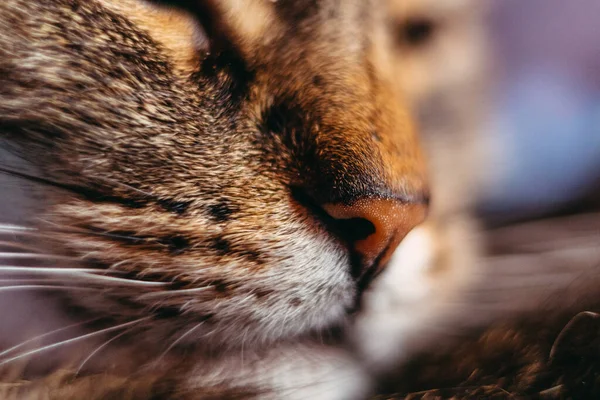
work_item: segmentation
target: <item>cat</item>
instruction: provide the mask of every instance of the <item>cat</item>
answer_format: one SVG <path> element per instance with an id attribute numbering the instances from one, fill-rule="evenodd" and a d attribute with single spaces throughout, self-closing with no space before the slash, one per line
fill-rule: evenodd
<path id="1" fill-rule="evenodd" d="M 0 364 L 5 398 L 281 398 L 361 399 L 369 391 L 370 377 L 349 336 L 362 307 L 362 295 L 385 267 L 403 238 L 426 218 L 430 194 L 425 158 L 419 144 L 415 117 L 398 77 L 395 27 L 385 1 L 214 1 L 10 0 L 0 3 L 0 137 L 2 141 L 2 304 L 6 313 Z M 443 288 L 452 269 L 439 274 L 415 271 L 415 278 Z"/>
<path id="2" fill-rule="evenodd" d="M 0 4 L 0 72 L 1 204 L 2 266 L 6 333 L 0 334 L 3 398 L 198 398 L 361 399 L 373 391 L 375 378 L 437 339 L 453 319 L 453 310 L 475 278 L 480 246 L 478 224 L 471 215 L 478 188 L 477 163 L 484 147 L 480 133 L 485 75 L 485 38 L 479 1 L 382 1 L 217 1 L 65 0 L 38 1 L 12 0 Z"/>

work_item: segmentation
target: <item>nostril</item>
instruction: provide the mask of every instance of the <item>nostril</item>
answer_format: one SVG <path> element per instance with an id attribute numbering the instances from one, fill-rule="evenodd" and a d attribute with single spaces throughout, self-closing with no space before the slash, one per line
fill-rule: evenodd
<path id="1" fill-rule="evenodd" d="M 365 239 L 374 233 L 376 229 L 372 222 L 367 219 L 359 217 L 343 219 L 333 217 L 322 207 L 316 202 L 302 188 L 293 187 L 291 190 L 292 198 L 298 203 L 308 210 L 333 234 L 350 246 L 357 241 Z"/>
<path id="2" fill-rule="evenodd" d="M 363 265 L 365 261 L 361 254 L 357 253 L 355 250 L 355 244 L 365 240 L 376 233 L 376 227 L 372 222 L 364 218 L 359 218 L 339 219 L 330 217 L 330 225 L 339 238 L 345 243 L 346 247 L 352 250 L 351 255 L 351 276 L 358 280 L 363 274 L 364 269 Z"/>
<path id="3" fill-rule="evenodd" d="M 375 233 L 376 229 L 373 223 L 367 219 L 361 218 L 335 219 L 331 222 L 336 225 L 336 229 L 343 240 L 351 244 L 361 240 L 363 240 Z"/>

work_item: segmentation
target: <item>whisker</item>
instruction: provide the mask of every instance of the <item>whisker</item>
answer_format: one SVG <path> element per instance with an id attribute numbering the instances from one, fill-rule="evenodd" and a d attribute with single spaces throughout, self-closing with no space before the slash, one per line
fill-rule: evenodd
<path id="1" fill-rule="evenodd" d="M 23 232 L 36 230 L 37 229 L 18 225 L 9 224 L 0 224 L 0 231 L 2 231 L 15 232 L 15 231 L 19 232 L 23 231 Z"/>
<path id="2" fill-rule="evenodd" d="M 25 267 L 13 266 L 0 266 L 0 273 L 39 274 L 46 275 L 65 276 L 80 278 L 85 281 L 94 282 L 99 282 L 119 284 L 126 286 L 152 286 L 157 287 L 171 284 L 167 282 L 147 281 L 115 277 L 106 275 L 112 273 L 123 273 L 125 272 L 117 271 L 96 269 L 80 268 Z"/>
<path id="3" fill-rule="evenodd" d="M 13 259 L 29 259 L 34 258 L 39 259 L 66 260 L 75 260 L 75 258 L 67 256 L 48 254 L 32 253 L 0 252 L 0 259 L 4 259 L 8 258 Z"/>
<path id="4" fill-rule="evenodd" d="M 102 231 L 95 227 L 91 227 L 85 228 L 69 226 L 64 226 L 39 218 L 37 219 L 44 223 L 53 226 L 51 232 L 70 234 L 79 234 L 91 236 L 104 237 L 114 239 L 124 240 L 139 243 L 153 243 L 153 238 L 145 237 L 130 235 L 126 235 L 121 233 L 114 233 L 109 230 L 105 231 Z"/>
<path id="5" fill-rule="evenodd" d="M 11 266 L 0 266 L 0 273 L 4 272 L 15 273 L 42 274 L 54 274 L 58 275 L 62 274 L 67 275 L 72 275 L 76 273 L 85 274 L 95 274 L 111 272 L 111 273 L 120 271 L 112 271 L 100 269 L 84 268 L 72 268 L 50 267 L 33 267 Z"/>
<path id="6" fill-rule="evenodd" d="M 213 288 L 213 286 L 208 286 L 204 287 L 188 289 L 173 290 L 161 292 L 146 293 L 137 297 L 141 299 L 147 298 L 162 297 L 167 297 L 171 295 L 176 296 L 188 294 L 193 294 L 205 291 Z"/>
<path id="7" fill-rule="evenodd" d="M 137 280 L 131 279 L 121 278 L 110 276 L 91 274 L 86 274 L 85 278 L 94 281 L 101 281 L 106 282 L 119 283 L 124 285 L 135 286 L 155 286 L 153 287 L 161 286 L 165 286 L 171 284 L 166 282 L 148 281 Z"/>
<path id="8" fill-rule="evenodd" d="M 83 231 L 79 231 L 79 233 L 85 233 L 86 235 L 90 235 L 118 239 L 122 240 L 139 241 L 144 241 L 145 239 L 139 237 L 119 234 L 115 234 L 108 232 L 103 232 Z M 67 233 L 72 233 L 76 231 L 73 231 L 73 232 L 65 231 Z"/>
<path id="9" fill-rule="evenodd" d="M 11 358 L 4 360 L 0 362 L 0 366 L 2 366 L 26 357 L 59 347 L 65 345 L 80 341 L 97 336 L 117 330 L 140 323 L 153 317 L 145 317 L 134 321 L 132 321 L 96 331 L 88 334 L 83 335 L 73 338 L 62 341 L 33 350 L 25 352 Z"/>
<path id="10" fill-rule="evenodd" d="M 100 320 L 102 318 L 95 318 L 89 320 L 72 324 L 34 337 L 2 351 L 0 353 L 0 357 L 10 353 L 22 347 L 27 344 L 44 338 L 60 332 L 65 331 L 72 328 L 90 323 Z"/>
<path id="11" fill-rule="evenodd" d="M 16 177 L 40 184 L 46 185 L 73 193 L 89 200 L 95 200 L 100 199 L 106 201 L 113 201 L 120 202 L 128 199 L 122 199 L 117 197 L 104 194 L 96 189 L 92 189 L 91 187 L 80 186 L 71 184 L 63 183 L 39 176 L 37 176 L 2 166 L 0 166 L 0 173 L 4 173 Z"/>
<path id="12" fill-rule="evenodd" d="M 75 376 L 78 376 L 80 372 L 86 363 L 96 354 L 111 343 L 121 337 L 130 332 L 132 328 L 129 328 L 106 341 L 90 353 L 81 363 L 75 373 Z"/>
<path id="13" fill-rule="evenodd" d="M 0 235 L 10 235 L 13 237 L 19 236 L 20 237 L 24 236 L 25 237 L 39 237 L 43 238 L 48 236 L 48 234 L 32 228 L 18 229 L 11 230 L 7 228 L 7 229 L 0 227 Z"/>
<path id="14" fill-rule="evenodd" d="M 550 350 L 548 358 L 548 362 L 553 362 L 556 354 L 557 348 L 560 343 L 564 338 L 571 327 L 579 321 L 586 317 L 594 319 L 598 319 L 600 316 L 600 314 L 594 312 L 588 311 L 582 311 L 569 320 L 568 322 L 562 329 L 554 341 Z"/>
<path id="15" fill-rule="evenodd" d="M 170 344 L 167 348 L 157 359 L 154 363 L 156 365 L 164 358 L 166 354 L 186 337 L 190 335 L 204 324 L 204 320 L 194 326 L 190 329 L 184 333 L 177 339 Z"/>
<path id="16" fill-rule="evenodd" d="M 17 285 L 13 286 L 8 286 L 0 287 L 0 292 L 5 292 L 21 290 L 67 290 L 88 291 L 98 291 L 101 289 L 94 288 L 82 287 L 78 287 L 58 285 Z"/>
<path id="17" fill-rule="evenodd" d="M 140 189 L 124 183 L 108 178 L 101 178 L 105 181 L 117 186 L 120 186 L 133 191 L 137 193 L 141 194 L 149 198 L 150 199 L 155 199 L 158 197 L 157 196 L 151 193 L 144 191 Z"/>
<path id="18" fill-rule="evenodd" d="M 141 238 L 133 236 L 128 235 L 116 234 L 108 232 L 102 232 L 96 231 L 89 229 L 85 229 L 70 227 L 59 227 L 51 231 L 56 232 L 70 234 L 74 234 L 74 233 L 87 235 L 112 238 L 123 240 L 139 241 Z"/>
<path id="19" fill-rule="evenodd" d="M 52 278 L 45 279 L 41 278 L 35 279 L 34 278 L 28 279 L 24 279 L 17 278 L 13 279 L 0 279 L 0 285 L 5 284 L 11 284 L 15 285 L 30 284 L 53 283 L 59 283 L 64 281 L 60 279 L 50 279 Z"/>

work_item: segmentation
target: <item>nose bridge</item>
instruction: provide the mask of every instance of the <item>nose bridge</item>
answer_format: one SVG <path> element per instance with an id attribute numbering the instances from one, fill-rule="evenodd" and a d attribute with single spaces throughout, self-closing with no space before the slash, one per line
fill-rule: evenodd
<path id="1" fill-rule="evenodd" d="M 322 197 L 322 203 L 327 202 L 351 204 L 362 198 L 392 198 L 405 202 L 421 202 L 428 197 L 425 162 L 416 133 L 415 123 L 409 111 L 393 93 L 377 85 L 367 93 L 358 92 L 348 98 L 340 105 L 330 105 L 323 116 L 320 127 L 321 135 L 317 135 L 315 139 L 319 141 L 317 148 L 321 149 L 315 182 L 317 183 L 317 197 Z"/>
<path id="2" fill-rule="evenodd" d="M 426 217 L 429 202 L 424 161 L 418 141 L 414 122 L 408 109 L 392 88 L 384 86 L 372 70 L 369 79 L 360 86 L 343 108 L 330 107 L 324 121 L 330 122 L 331 134 L 322 139 L 321 144 L 325 145 L 322 168 L 319 174 L 322 184 L 318 189 L 320 206 L 336 221 L 346 221 L 341 233 L 353 256 L 353 274 L 361 285 L 365 285 L 382 270 L 397 247 L 406 235 Z"/>
<path id="3" fill-rule="evenodd" d="M 374 142 L 380 153 L 387 182 L 397 191 L 402 192 L 409 197 L 427 192 L 425 160 L 418 137 L 418 130 L 416 118 L 403 94 L 395 84 L 391 69 L 384 62 L 371 68 L 370 79 L 373 106 L 376 111 L 374 121 L 375 129 Z"/>
<path id="4" fill-rule="evenodd" d="M 279 111 L 273 114 L 281 116 L 280 126 L 285 138 L 296 154 L 302 175 L 296 182 L 318 203 L 338 203 L 351 204 L 362 198 L 396 198 L 403 201 L 426 197 L 425 170 L 411 115 L 393 83 L 393 71 L 388 58 L 377 56 L 382 52 L 381 45 L 367 42 L 360 45 L 352 45 L 348 52 L 323 54 L 322 49 L 317 57 L 295 55 L 291 65 L 268 64 L 269 76 L 264 78 L 265 98 L 272 98 Z M 348 38 L 323 36 L 323 40 L 340 41 Z"/>
<path id="5" fill-rule="evenodd" d="M 378 127 L 380 133 L 376 143 L 380 150 L 385 180 L 392 190 L 407 201 L 412 202 L 421 202 L 429 197 L 427 170 L 424 154 L 418 136 L 418 131 L 415 120 L 409 109 L 397 100 L 395 108 L 388 106 L 381 106 L 389 109 L 387 113 L 379 122 Z"/>

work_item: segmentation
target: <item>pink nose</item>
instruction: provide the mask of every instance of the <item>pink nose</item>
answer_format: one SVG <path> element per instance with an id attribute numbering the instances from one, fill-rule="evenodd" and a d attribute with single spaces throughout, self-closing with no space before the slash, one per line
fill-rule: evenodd
<path id="1" fill-rule="evenodd" d="M 408 233 L 425 219 L 427 211 L 427 205 L 423 203 L 409 203 L 391 199 L 367 198 L 358 200 L 351 205 L 337 204 L 325 204 L 321 206 L 330 216 L 338 220 L 358 219 L 370 222 L 373 226 L 369 235 L 349 243 L 351 249 L 359 259 L 360 266 L 359 277 L 367 273 L 375 275 L 383 269 L 396 248 Z"/>

